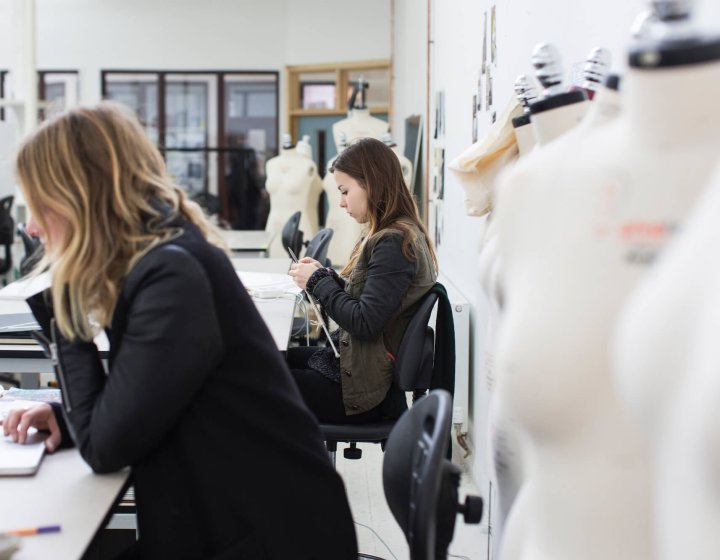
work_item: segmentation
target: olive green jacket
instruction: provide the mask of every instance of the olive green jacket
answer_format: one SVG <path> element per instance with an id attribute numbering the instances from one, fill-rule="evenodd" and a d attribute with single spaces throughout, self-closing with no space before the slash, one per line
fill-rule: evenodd
<path id="1" fill-rule="evenodd" d="M 355 266 L 343 288 L 332 277 L 322 278 L 313 289 L 313 294 L 340 327 L 340 361 L 342 392 L 346 414 L 350 415 L 368 411 L 383 402 L 391 386 L 394 358 L 397 354 L 403 334 L 421 299 L 435 283 L 437 276 L 428 247 L 421 232 L 417 229 L 415 241 L 411 244 L 413 260 L 408 260 L 401 252 L 402 237 L 400 230 L 386 229 L 368 238 Z"/>

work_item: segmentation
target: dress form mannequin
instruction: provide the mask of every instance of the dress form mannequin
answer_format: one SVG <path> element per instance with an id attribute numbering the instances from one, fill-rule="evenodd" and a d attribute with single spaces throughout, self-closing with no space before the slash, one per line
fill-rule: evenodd
<path id="1" fill-rule="evenodd" d="M 310 135 L 303 135 L 302 139 L 297 142 L 296 147 L 296 151 L 300 154 L 312 160 L 313 158 L 312 152 L 312 148 L 310 142 Z"/>
<path id="2" fill-rule="evenodd" d="M 717 373 L 718 369 L 717 328 L 720 317 L 720 302 L 716 294 L 720 262 L 715 256 L 715 245 L 720 235 L 717 223 L 717 212 L 720 207 L 720 174 L 716 170 L 707 190 L 697 202 L 680 234 L 630 299 L 618 324 L 614 355 L 617 387 L 647 441 L 652 461 L 653 500 L 656 505 L 654 524 L 659 559 L 683 557 L 697 559 L 716 558 L 720 552 L 720 541 L 716 529 L 720 513 L 718 457 L 720 452 Z M 655 25 L 650 36 L 660 37 L 660 45 L 682 44 L 685 48 L 673 53 L 678 61 L 702 58 L 703 63 L 685 64 L 686 80 L 700 93 L 710 100 L 720 89 L 717 76 L 720 65 L 720 36 L 701 38 L 693 33 L 687 18 L 691 7 L 673 2 L 658 14 L 661 20 L 667 18 L 669 9 L 678 9 L 670 16 L 681 23 L 671 26 Z M 710 164 L 717 160 L 718 138 L 713 128 L 719 123 L 713 117 L 700 126 L 700 107 L 695 125 L 702 127 L 702 153 L 707 159 L 693 176 L 692 189 L 693 194 Z M 666 59 L 667 47 L 658 54 Z M 701 103 L 700 95 L 689 103 Z"/>
<path id="3" fill-rule="evenodd" d="M 533 65 L 536 69 L 536 77 L 543 87 L 542 98 L 529 105 L 537 144 L 542 145 L 550 142 L 578 124 L 589 108 L 586 95 L 583 90 L 565 91 L 562 79 L 563 72 L 560 63 L 560 57 L 556 48 L 548 44 L 540 44 L 535 49 L 532 56 Z"/>
<path id="4" fill-rule="evenodd" d="M 335 160 L 335 156 L 328 162 L 325 175 L 323 179 L 323 189 L 326 193 L 328 204 L 325 226 L 334 230 L 332 241 L 329 246 L 327 255 L 333 266 L 342 268 L 345 264 L 361 235 L 363 226 L 347 214 L 340 206 L 340 194 L 333 174 L 329 171 Z M 340 138 L 339 153 L 346 147 L 345 137 L 341 134 Z"/>
<path id="5" fill-rule="evenodd" d="M 265 230 L 276 232 L 270 247 L 269 253 L 271 257 L 281 257 L 287 254 L 282 244 L 280 232 L 287 221 L 294 212 L 301 210 L 300 228 L 306 240 L 311 238 L 318 232 L 318 215 L 317 211 L 318 199 L 322 190 L 322 182 L 318 174 L 316 164 L 305 155 L 298 153 L 297 149 L 284 142 L 280 154 L 266 162 L 266 188 L 270 196 L 271 206 Z"/>
<path id="6" fill-rule="evenodd" d="M 529 77 L 525 75 L 521 75 L 516 79 L 514 88 L 517 97 L 523 107 L 523 114 L 517 117 L 512 120 L 516 141 L 518 147 L 519 157 L 523 157 L 529 153 L 536 145 L 535 134 L 533 130 L 533 124 L 530 117 L 530 111 L 529 107 L 530 103 L 536 100 L 537 96 L 536 90 L 530 81 Z"/>
<path id="7" fill-rule="evenodd" d="M 472 145 L 451 162 L 448 168 L 464 191 L 466 213 L 471 216 L 488 216 L 492 206 L 492 195 L 497 177 L 506 167 L 514 164 L 518 155 L 512 124 L 512 120 L 523 112 L 517 99 L 512 98 L 498 119 L 493 124 L 485 137 Z M 486 252 L 493 252 L 492 240 L 485 234 L 480 221 L 478 228 L 481 282 L 489 299 L 488 327 L 491 333 L 497 306 L 489 286 L 496 283 L 490 279 L 493 270 L 489 262 L 485 269 L 483 262 Z M 485 357 L 489 390 L 492 391 L 492 355 L 488 352 Z M 501 521 L 493 530 L 499 536 L 501 529 Z"/>
<path id="8" fill-rule="evenodd" d="M 498 253 L 497 229 L 493 218 L 489 216 L 479 260 L 480 282 L 488 300 L 484 361 L 488 388 L 491 395 L 489 418 L 489 451 L 492 461 L 490 472 L 498 506 L 493 508 L 489 522 L 492 527 L 493 551 L 496 558 L 501 556 L 504 527 L 513 503 L 522 484 L 523 473 L 518 429 L 515 422 L 500 409 L 500 402 L 494 395 L 496 380 L 495 355 L 495 338 L 500 318 L 502 303 L 502 295 L 500 289 L 500 259 Z M 521 75 L 516 79 L 514 88 L 516 96 L 524 112 L 511 120 L 518 150 L 518 160 L 525 157 L 537 146 L 530 117 L 529 104 L 537 98 L 536 90 L 527 75 Z"/>
<path id="9" fill-rule="evenodd" d="M 717 217 L 720 207 L 720 169 L 717 170 L 709 187 L 698 202 L 686 225 L 636 291 L 624 311 L 617 332 L 615 348 L 616 375 L 619 387 L 639 422 L 649 443 L 653 467 L 655 515 L 655 534 L 659 559 L 691 558 L 695 560 L 716 559 L 720 553 L 720 534 L 717 529 L 720 512 L 720 471 L 717 466 L 720 453 L 720 378 L 717 374 L 720 363 L 717 340 L 720 323 L 720 301 L 717 288 L 720 277 L 720 258 L 716 256 L 720 233 Z"/>
<path id="10" fill-rule="evenodd" d="M 614 121 L 597 128 L 581 142 L 551 144 L 522 161 L 500 186 L 496 217 L 502 262 L 503 288 L 506 299 L 497 350 L 499 375 L 498 394 L 522 425 L 527 477 L 511 515 L 506 534 L 507 542 L 520 543 L 520 559 L 640 560 L 654 558 L 651 541 L 651 504 L 649 455 L 642 437 L 614 390 L 607 350 L 615 321 L 628 295 L 694 201 L 720 148 L 719 118 L 707 111 L 704 101 L 720 94 L 720 63 L 670 65 L 664 57 L 669 46 L 662 44 L 636 48 L 630 55 L 630 69 L 624 81 L 623 111 Z M 669 56 L 680 55 L 678 45 Z"/>
<path id="11" fill-rule="evenodd" d="M 562 83 L 558 52 L 551 45 L 541 44 L 533 52 L 533 62 L 539 82 L 544 88 L 542 100 L 537 101 L 535 92 L 526 76 L 519 76 L 515 84 L 515 91 L 521 103 L 528 107 L 524 115 L 514 119 L 513 124 L 518 143 L 524 146 L 522 160 L 529 156 L 533 146 L 540 151 L 545 142 L 561 142 L 560 136 L 575 127 L 586 111 L 588 104 L 582 91 L 565 93 Z M 503 399 L 494 394 L 490 406 L 490 437 L 498 502 L 497 517 L 494 522 L 494 538 L 503 558 L 520 558 L 520 551 L 514 547 L 523 541 L 517 537 L 519 527 L 516 521 L 514 536 L 505 543 L 503 537 L 504 528 L 524 479 L 524 459 L 520 424 Z M 481 255 L 481 270 L 485 271 L 483 281 L 487 293 L 493 294 L 489 316 L 486 359 L 487 364 L 496 364 L 496 338 L 502 301 L 500 281 L 502 266 L 502 258 L 497 233 L 497 220 L 491 219 L 486 236 L 486 244 Z M 497 376 L 502 374 L 497 367 L 488 368 L 488 374 L 492 375 L 491 382 L 497 382 Z M 531 110 L 536 105 L 537 117 Z M 501 178 L 498 189 L 503 189 Z M 533 138 L 527 132 L 534 132 Z"/>
<path id="12" fill-rule="evenodd" d="M 404 181 L 407 187 L 410 188 L 410 183 L 412 179 L 412 162 L 402 154 L 400 152 L 397 145 L 392 138 L 390 132 L 383 134 L 381 140 L 393 150 L 400 162 Z"/>
<path id="13" fill-rule="evenodd" d="M 467 215 L 476 216 L 483 216 L 490 212 L 492 205 L 492 196 L 495 182 L 499 174 L 508 166 L 513 164 L 517 158 L 517 148 L 511 120 L 521 114 L 522 109 L 517 100 L 512 98 L 503 112 L 492 125 L 486 136 L 466 149 L 449 163 L 448 169 L 463 189 L 465 197 L 465 207 Z"/>
<path id="14" fill-rule="evenodd" d="M 595 94 L 602 86 L 606 76 L 609 72 L 611 64 L 611 52 L 601 47 L 595 47 L 589 54 L 583 67 L 583 75 L 584 79 L 581 88 L 585 90 L 589 100 L 593 100 Z"/>
<path id="15" fill-rule="evenodd" d="M 362 137 L 370 137 L 378 139 L 382 139 L 383 134 L 387 133 L 389 129 L 389 123 L 380 119 L 370 115 L 369 109 L 365 108 L 354 108 L 349 111 L 348 117 L 336 122 L 332 126 L 333 136 L 337 150 L 339 150 L 341 133 L 345 134 L 346 143 L 350 143 L 354 139 Z"/>

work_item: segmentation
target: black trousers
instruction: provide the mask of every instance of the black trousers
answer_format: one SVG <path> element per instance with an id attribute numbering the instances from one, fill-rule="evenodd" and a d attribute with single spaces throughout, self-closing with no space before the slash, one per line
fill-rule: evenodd
<path id="1" fill-rule="evenodd" d="M 308 362 L 311 355 L 319 349 L 318 347 L 292 347 L 287 349 L 287 362 L 308 408 L 313 412 L 320 423 L 327 423 L 360 424 L 379 420 L 382 416 L 382 404 L 368 411 L 353 415 L 345 415 L 341 384 L 326 377 L 320 372 L 309 367 Z"/>

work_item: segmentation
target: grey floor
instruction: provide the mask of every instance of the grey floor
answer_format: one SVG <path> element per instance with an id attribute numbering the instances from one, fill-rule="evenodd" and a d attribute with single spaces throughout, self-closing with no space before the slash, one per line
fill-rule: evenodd
<path id="1" fill-rule="evenodd" d="M 381 557 L 387 560 L 405 560 L 409 558 L 408 547 L 405 538 L 386 504 L 382 484 L 382 462 L 383 454 L 379 445 L 373 444 L 361 444 L 357 447 L 363 448 L 363 457 L 359 460 L 348 460 L 343 458 L 340 443 L 338 447 L 336 468 L 344 480 L 356 526 L 356 530 L 360 552 Z M 487 528 L 485 523 L 478 525 L 466 525 L 461 516 L 457 517 L 454 538 L 449 550 L 449 558 L 455 558 L 475 560 L 488 560 Z M 469 476 L 463 474 L 460 488 L 461 502 L 466 494 L 480 495 Z"/>

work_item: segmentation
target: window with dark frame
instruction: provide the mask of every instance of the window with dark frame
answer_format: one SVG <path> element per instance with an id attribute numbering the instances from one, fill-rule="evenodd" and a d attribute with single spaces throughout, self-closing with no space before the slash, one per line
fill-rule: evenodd
<path id="1" fill-rule="evenodd" d="M 79 79 L 77 70 L 38 70 L 38 98 L 40 105 L 38 112 L 39 121 L 45 120 L 50 115 L 63 110 L 78 103 L 79 95 Z M 4 99 L 7 92 L 7 78 L 10 72 L 6 70 L 0 70 L 0 99 Z M 5 121 L 5 108 L 0 105 L 0 121 Z"/>
<path id="2" fill-rule="evenodd" d="M 262 229 L 265 224 L 262 208 L 250 211 L 249 218 L 241 220 L 238 216 L 247 214 L 242 206 L 261 204 L 254 198 L 256 189 L 239 201 L 236 191 L 237 175 L 232 168 L 238 156 L 252 149 L 254 166 L 253 180 L 261 191 L 264 187 L 264 163 L 278 153 L 279 127 L 279 73 L 275 71 L 223 71 L 105 70 L 100 73 L 103 98 L 116 100 L 127 105 L 136 113 L 151 139 L 163 153 L 170 173 L 176 182 L 199 201 L 217 195 L 220 208 L 219 218 L 241 229 Z"/>
<path id="3" fill-rule="evenodd" d="M 40 70 L 38 73 L 38 99 L 40 100 L 39 117 L 39 121 L 42 121 L 57 113 L 62 111 L 67 108 L 77 105 L 79 100 L 79 75 L 77 70 Z"/>

